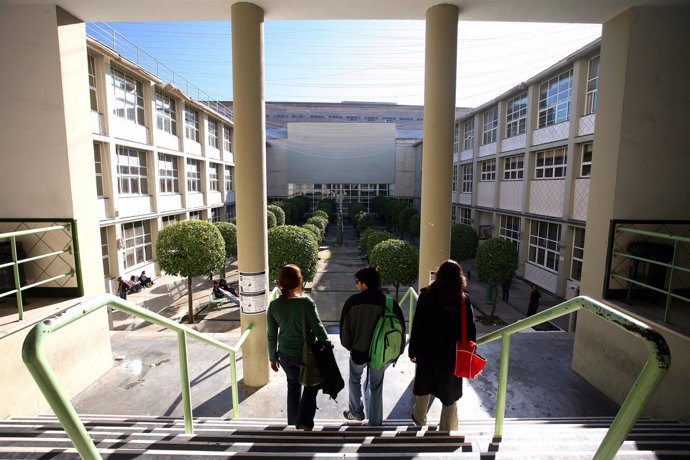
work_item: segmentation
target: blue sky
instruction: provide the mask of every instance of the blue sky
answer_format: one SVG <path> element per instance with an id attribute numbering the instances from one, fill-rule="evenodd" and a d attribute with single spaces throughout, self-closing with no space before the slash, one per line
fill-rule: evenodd
<path id="1" fill-rule="evenodd" d="M 357 101 L 396 102 L 400 104 L 423 104 L 424 58 L 424 21 L 267 21 L 264 28 L 265 46 L 265 93 L 267 101 L 309 101 L 324 102 Z M 495 97 L 546 68 L 600 36 L 601 25 L 460 22 L 459 26 L 457 107 L 474 107 Z M 109 23 L 117 31 L 218 100 L 232 100 L 231 33 L 230 22 L 171 22 L 167 23 Z"/>

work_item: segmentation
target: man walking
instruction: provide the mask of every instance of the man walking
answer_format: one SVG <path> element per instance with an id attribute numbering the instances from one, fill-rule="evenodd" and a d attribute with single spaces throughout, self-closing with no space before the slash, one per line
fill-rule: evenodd
<path id="1" fill-rule="evenodd" d="M 370 353 L 370 347 L 375 328 L 380 317 L 385 313 L 386 297 L 380 289 L 380 275 L 374 267 L 367 267 L 355 272 L 355 283 L 359 293 L 352 296 L 345 302 L 340 319 L 340 337 L 342 345 L 350 351 L 349 370 L 349 408 L 343 414 L 346 419 L 362 421 L 367 416 L 370 426 L 381 426 L 383 419 L 383 407 L 382 403 L 383 387 L 383 381 L 386 368 L 377 369 L 369 365 Z M 393 310 L 404 326 L 404 319 L 402 311 L 397 302 L 393 299 Z M 365 368 L 367 372 L 364 383 L 364 404 L 362 400 L 362 375 Z M 403 339 L 400 352 L 404 351 L 405 343 Z"/>

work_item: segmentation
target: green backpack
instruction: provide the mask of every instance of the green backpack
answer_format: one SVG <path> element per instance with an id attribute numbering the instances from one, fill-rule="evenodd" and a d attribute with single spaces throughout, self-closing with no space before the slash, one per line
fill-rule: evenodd
<path id="1" fill-rule="evenodd" d="M 370 346 L 370 367 L 377 369 L 383 368 L 389 363 L 395 363 L 402 352 L 405 341 L 405 325 L 393 311 L 393 299 L 386 295 L 386 302 L 384 314 L 379 319 L 375 327 Z"/>

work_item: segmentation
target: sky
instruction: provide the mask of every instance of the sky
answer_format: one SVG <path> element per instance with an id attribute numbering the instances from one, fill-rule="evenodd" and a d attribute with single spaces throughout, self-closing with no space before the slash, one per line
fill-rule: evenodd
<path id="1" fill-rule="evenodd" d="M 424 92 L 424 21 L 266 21 L 264 29 L 265 79 L 265 99 L 269 102 L 323 102 L 362 101 L 422 105 Z M 552 65 L 600 36 L 601 25 L 461 22 L 459 26 L 456 107 L 475 107 L 487 102 Z M 229 21 L 208 22 L 108 23 L 111 27 L 152 56 L 198 87 L 215 100 L 232 100 L 232 63 L 231 26 Z"/>

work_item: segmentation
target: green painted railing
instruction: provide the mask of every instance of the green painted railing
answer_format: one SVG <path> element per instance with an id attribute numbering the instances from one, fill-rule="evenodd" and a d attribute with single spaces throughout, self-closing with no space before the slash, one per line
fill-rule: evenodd
<path id="1" fill-rule="evenodd" d="M 0 298 L 15 294 L 18 311 L 18 318 L 21 322 L 24 318 L 23 299 L 22 292 L 35 287 L 55 281 L 62 278 L 75 276 L 76 271 L 74 269 L 64 273 L 23 286 L 21 284 L 20 265 L 31 262 L 50 257 L 55 257 L 66 253 L 70 254 L 74 253 L 72 243 L 61 250 L 22 259 L 18 259 L 17 244 L 17 238 L 56 231 L 66 231 L 71 232 L 74 222 L 59 225 L 4 233 L 0 233 L 0 241 L 9 239 L 12 257 L 12 261 L 4 264 L 0 264 L 0 269 L 12 267 L 15 289 L 0 293 Z"/>
<path id="2" fill-rule="evenodd" d="M 35 325 L 25 339 L 22 350 L 22 359 L 82 458 L 88 460 L 101 458 L 94 443 L 62 388 L 44 353 L 45 339 L 52 333 L 68 325 L 105 306 L 134 315 L 155 324 L 177 332 L 179 353 L 182 398 L 186 433 L 193 434 L 193 421 L 187 351 L 187 336 L 228 353 L 230 358 L 233 416 L 239 418 L 239 406 L 237 380 L 236 356 L 254 325 L 250 322 L 235 346 L 230 346 L 184 325 L 178 323 L 113 295 L 106 294 L 86 301 L 68 309 Z"/>
<path id="3" fill-rule="evenodd" d="M 606 460 L 613 459 L 625 439 L 640 416 L 644 408 L 664 376 L 670 365 L 670 351 L 664 338 L 645 324 L 593 299 L 583 296 L 579 296 L 483 336 L 477 340 L 478 345 L 502 338 L 498 382 L 498 387 L 494 436 L 498 438 L 502 437 L 505 412 L 509 357 L 511 335 L 534 326 L 574 312 L 581 309 L 587 310 L 605 319 L 631 334 L 640 338 L 648 350 L 649 356 L 640 374 L 627 396 L 595 455 L 595 460 Z"/>
<path id="4" fill-rule="evenodd" d="M 408 325 L 408 334 L 411 336 L 413 318 L 418 296 L 417 292 L 410 286 L 398 304 L 402 307 L 406 300 L 409 302 Z"/>

